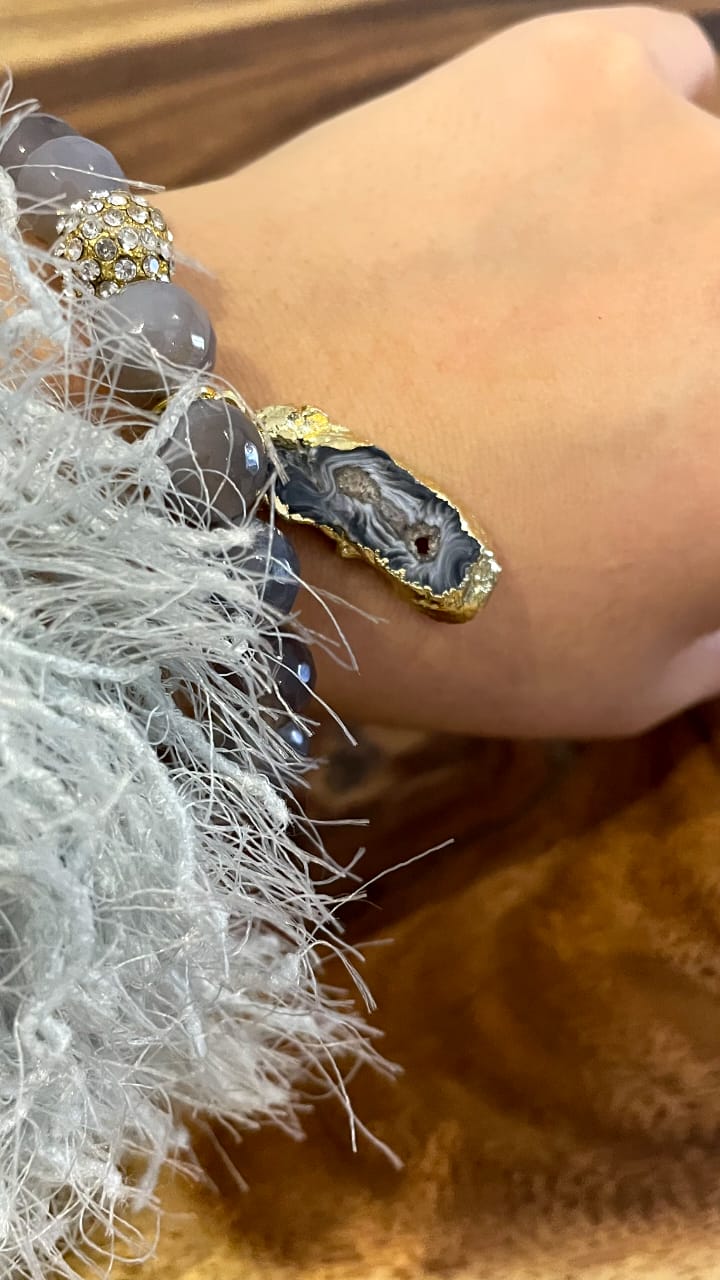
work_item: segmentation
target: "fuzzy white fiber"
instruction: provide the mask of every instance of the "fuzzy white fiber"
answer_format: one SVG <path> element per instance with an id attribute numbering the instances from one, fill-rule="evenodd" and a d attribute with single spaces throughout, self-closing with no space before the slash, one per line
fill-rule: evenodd
<path id="1" fill-rule="evenodd" d="M 320 963 L 329 952 L 340 952 L 353 975 L 352 955 L 343 948 L 322 883 L 332 872 L 315 835 L 290 797 L 290 765 L 279 741 L 260 716 L 257 697 L 269 684 L 271 638 L 278 625 L 260 602 L 257 581 L 226 572 L 228 545 L 250 541 L 248 531 L 192 530 L 167 517 L 169 476 L 157 452 L 174 427 L 170 409 L 132 442 L 124 439 L 91 375 L 91 335 L 104 305 L 89 298 L 67 306 L 41 278 L 18 232 L 12 183 L 0 170 L 0 1275 L 4 1278 L 75 1274 L 62 1251 L 72 1241 L 103 1270 L 130 1209 L 150 1202 L 163 1160 L 188 1156 L 184 1112 L 221 1115 L 240 1127 L 272 1121 L 296 1131 L 298 1111 L 312 1092 L 343 1091 L 346 1072 L 375 1053 L 348 997 L 323 987 Z M 212 726 L 220 723 L 238 744 L 234 756 L 213 748 Z M 178 708 L 178 690 L 194 705 L 195 719 Z M 236 611 L 230 627 L 216 603 L 223 600 Z M 234 685 L 217 674 L 217 668 L 243 674 Z"/>

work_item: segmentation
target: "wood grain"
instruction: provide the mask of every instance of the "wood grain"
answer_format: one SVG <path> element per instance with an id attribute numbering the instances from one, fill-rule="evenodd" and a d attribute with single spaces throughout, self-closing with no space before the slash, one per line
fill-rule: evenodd
<path id="1" fill-rule="evenodd" d="M 169 185 L 185 185 L 226 173 L 310 124 L 363 99 L 390 88 L 465 49 L 494 30 L 548 7 L 529 0 L 499 0 L 495 3 L 461 0 L 244 0 L 198 4 L 192 0 L 90 0 L 82 5 L 76 0 L 3 0 L 0 22 L 2 58 L 13 68 L 19 95 L 39 98 L 48 111 L 64 116 L 112 149 L 132 176 Z"/>
<path id="2" fill-rule="evenodd" d="M 18 25 L 7 32 L 4 56 L 15 68 L 19 94 L 39 97 L 48 110 L 69 117 L 79 129 L 90 133 L 117 153 L 129 174 L 181 186 L 226 172 L 315 121 L 396 84 L 470 45 L 493 27 L 533 7 L 525 3 L 492 8 L 466 2 L 408 4 L 403 0 L 376 0 L 358 5 L 341 0 L 319 5 L 308 0 L 288 5 L 245 3 L 202 6 L 168 3 L 150 6 L 112 2 L 89 5 L 89 20 L 76 4 L 31 5 L 27 16 L 18 8 Z"/>

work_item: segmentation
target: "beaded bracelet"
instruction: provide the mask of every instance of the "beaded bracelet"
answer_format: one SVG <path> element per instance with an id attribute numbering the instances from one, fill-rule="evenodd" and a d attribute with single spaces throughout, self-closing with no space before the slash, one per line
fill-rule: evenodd
<path id="1" fill-rule="evenodd" d="M 310 525 L 334 539 L 342 556 L 360 556 L 380 570 L 418 606 L 439 619 L 469 620 L 487 602 L 501 571 L 494 555 L 448 498 L 413 475 L 377 446 L 357 441 L 318 409 L 271 406 L 250 417 L 239 397 L 202 386 L 192 403 L 177 413 L 177 427 L 161 453 L 171 472 L 179 515 L 185 520 L 209 524 L 241 522 L 269 488 L 270 445 L 279 466 L 273 490 L 276 513 L 288 520 Z M 49 246 L 67 290 L 110 300 L 115 317 L 132 333 L 142 335 L 165 368 L 177 368 L 179 383 L 190 371 L 207 372 L 214 367 L 216 339 L 208 314 L 186 289 L 171 283 L 174 267 L 173 237 L 160 210 L 136 193 L 112 154 L 55 116 L 34 112 L 19 116 L 0 152 L 0 163 L 15 180 L 23 227 Z M 278 731 L 289 747 L 304 757 L 309 745 L 307 730 L 296 718 L 314 687 L 315 671 L 310 649 L 296 636 L 284 638 L 277 656 L 275 682 L 285 718 Z M 292 543 L 276 528 L 254 520 L 254 546 L 248 565 L 264 578 L 263 598 L 283 617 L 292 610 L 298 590 L 299 564 Z M 159 379 L 157 370 L 108 351 L 103 370 L 115 393 L 135 406 L 165 412 L 174 387 Z"/>

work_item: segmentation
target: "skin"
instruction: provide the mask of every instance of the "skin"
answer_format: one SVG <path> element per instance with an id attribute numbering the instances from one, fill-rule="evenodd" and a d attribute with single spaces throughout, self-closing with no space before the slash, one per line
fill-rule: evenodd
<path id="1" fill-rule="evenodd" d="M 219 369 L 253 404 L 313 402 L 441 487 L 487 535 L 505 571 L 487 610 L 468 625 L 444 626 L 416 612 L 365 565 L 340 560 L 317 535 L 297 536 L 307 581 L 388 622 L 383 626 L 338 605 L 336 614 L 359 663 L 353 672 L 320 655 L 319 693 L 345 716 L 485 734 L 598 736 L 635 733 L 720 690 L 720 220 L 720 123 L 698 105 L 713 86 L 715 58 L 700 29 L 680 14 L 630 7 L 547 17 L 513 28 L 406 87 L 327 123 L 224 181 L 168 194 L 163 203 L 181 244 L 218 277 L 178 276 L 207 304 L 218 332 Z M 326 615 L 306 592 L 302 620 L 331 634 Z"/>

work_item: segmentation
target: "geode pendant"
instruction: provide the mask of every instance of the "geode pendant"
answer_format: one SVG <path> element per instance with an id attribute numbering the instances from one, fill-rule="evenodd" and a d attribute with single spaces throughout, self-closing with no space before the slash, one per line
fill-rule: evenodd
<path id="1" fill-rule="evenodd" d="M 314 526 L 336 541 L 341 555 L 362 557 L 386 574 L 419 608 L 448 621 L 469 621 L 488 600 L 501 571 L 491 550 L 471 531 L 458 509 L 444 495 L 427 486 L 377 446 L 353 441 L 344 428 L 332 423 L 321 410 L 311 407 L 270 406 L 258 413 L 257 424 L 273 445 L 280 468 L 275 487 L 276 509 L 284 518 Z"/>

